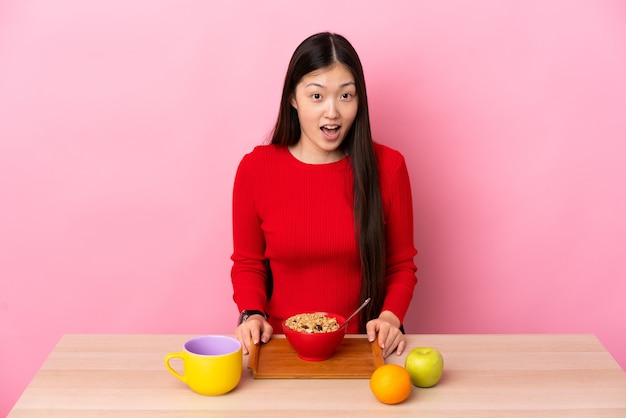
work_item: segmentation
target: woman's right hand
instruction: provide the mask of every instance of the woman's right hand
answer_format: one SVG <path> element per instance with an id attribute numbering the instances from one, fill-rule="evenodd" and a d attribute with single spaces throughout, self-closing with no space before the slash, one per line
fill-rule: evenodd
<path id="1" fill-rule="evenodd" d="M 273 333 L 273 328 L 265 318 L 261 315 L 252 315 L 245 321 L 238 326 L 235 331 L 235 338 L 241 342 L 242 346 L 242 351 L 244 355 L 249 354 L 251 343 L 257 345 L 260 343 L 265 343 L 269 341 Z"/>

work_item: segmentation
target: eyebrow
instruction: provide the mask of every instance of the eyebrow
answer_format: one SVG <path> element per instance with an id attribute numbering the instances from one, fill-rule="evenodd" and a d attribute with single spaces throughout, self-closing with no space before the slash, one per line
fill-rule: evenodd
<path id="1" fill-rule="evenodd" d="M 325 88 L 325 86 L 321 84 L 313 82 L 308 84 L 304 87 L 316 87 Z M 350 81 L 342 84 L 338 87 L 343 88 L 352 85 L 356 86 L 356 84 L 354 81 Z"/>

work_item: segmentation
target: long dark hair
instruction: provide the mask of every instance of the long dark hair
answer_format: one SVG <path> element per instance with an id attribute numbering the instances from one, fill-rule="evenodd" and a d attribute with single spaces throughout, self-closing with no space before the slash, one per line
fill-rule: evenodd
<path id="1" fill-rule="evenodd" d="M 365 325 L 368 320 L 378 317 L 382 308 L 384 296 L 383 280 L 385 269 L 385 247 L 382 202 L 379 183 L 379 179 L 370 126 L 366 88 L 363 70 L 358 54 L 346 38 L 340 35 L 326 32 L 313 35 L 303 41 L 293 53 L 285 78 L 279 113 L 270 143 L 285 146 L 295 145 L 300 139 L 301 131 L 297 110 L 290 104 L 297 85 L 303 77 L 313 71 L 340 63 L 349 69 L 355 79 L 358 107 L 354 123 L 339 148 L 350 157 L 354 180 L 354 215 L 356 238 L 358 242 L 362 272 L 361 301 L 370 296 L 372 300 L 364 310 L 360 318 L 361 333 L 365 331 Z"/>

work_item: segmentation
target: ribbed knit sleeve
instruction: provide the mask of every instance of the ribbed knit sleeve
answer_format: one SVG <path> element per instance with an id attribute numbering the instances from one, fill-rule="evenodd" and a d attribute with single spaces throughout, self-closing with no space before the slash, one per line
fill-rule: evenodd
<path id="1" fill-rule="evenodd" d="M 385 299 L 382 309 L 391 311 L 403 322 L 413 296 L 414 288 L 417 282 L 416 273 L 417 268 L 414 262 L 414 258 L 417 253 L 414 243 L 412 196 L 409 176 L 406 164 L 402 155 L 396 151 L 381 145 L 377 144 L 375 148 L 377 153 L 385 217 L 386 248 Z"/>
<path id="2" fill-rule="evenodd" d="M 265 241 L 263 232 L 261 228 L 261 221 L 255 206 L 255 194 L 259 189 L 257 184 L 259 167 L 254 161 L 252 154 L 248 154 L 241 161 L 236 174 L 233 190 L 233 200 L 232 211 L 233 221 L 233 243 L 234 251 L 231 258 L 233 262 L 231 275 L 234 292 L 233 298 L 240 310 L 246 309 L 251 310 L 265 310 L 266 296 L 266 280 L 267 274 L 264 255 L 265 247 Z"/>

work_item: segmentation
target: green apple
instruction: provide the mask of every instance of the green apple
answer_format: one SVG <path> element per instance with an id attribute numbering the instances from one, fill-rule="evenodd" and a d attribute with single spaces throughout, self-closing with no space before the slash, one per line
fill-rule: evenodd
<path id="1" fill-rule="evenodd" d="M 405 366 L 411 377 L 412 384 L 418 387 L 428 388 L 436 385 L 439 381 L 443 372 L 444 361 L 442 356 L 438 350 L 430 347 L 419 347 L 411 350 L 408 354 L 405 360 Z"/>

